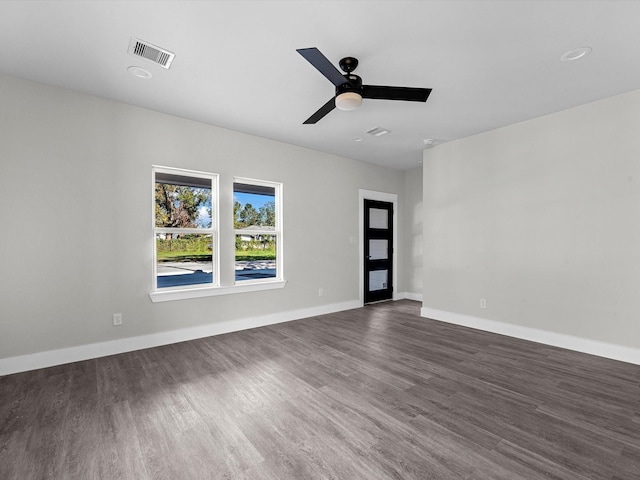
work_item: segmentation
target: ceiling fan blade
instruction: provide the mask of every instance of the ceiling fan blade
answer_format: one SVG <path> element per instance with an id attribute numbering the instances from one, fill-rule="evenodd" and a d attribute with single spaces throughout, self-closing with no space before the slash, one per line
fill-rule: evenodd
<path id="1" fill-rule="evenodd" d="M 304 120 L 303 124 L 314 124 L 316 123 L 329 113 L 335 108 L 335 97 L 333 97 L 324 105 L 305 121 Z"/>
<path id="2" fill-rule="evenodd" d="M 376 99 L 415 101 L 426 102 L 432 89 L 426 88 L 401 87 L 369 85 L 363 85 L 363 98 Z"/>
<path id="3" fill-rule="evenodd" d="M 314 48 L 297 49 L 296 51 L 299 53 L 321 73 L 337 87 L 346 84 L 350 83 L 340 72 L 317 48 L 313 47 Z"/>

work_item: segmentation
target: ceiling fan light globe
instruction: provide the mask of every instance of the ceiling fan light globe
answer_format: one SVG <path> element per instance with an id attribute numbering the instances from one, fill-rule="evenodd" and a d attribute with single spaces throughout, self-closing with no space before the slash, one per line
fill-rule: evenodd
<path id="1" fill-rule="evenodd" d="M 352 110 L 356 109 L 361 106 L 362 100 L 362 96 L 355 92 L 345 92 L 335 97 L 335 104 L 336 108 L 346 111 Z"/>

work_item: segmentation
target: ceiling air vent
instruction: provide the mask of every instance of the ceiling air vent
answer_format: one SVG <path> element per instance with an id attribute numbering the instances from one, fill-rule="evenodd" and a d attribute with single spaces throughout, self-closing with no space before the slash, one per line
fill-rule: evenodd
<path id="1" fill-rule="evenodd" d="M 169 68 L 176 54 L 139 39 L 131 37 L 128 53 L 150 60 L 166 69 Z"/>
<path id="2" fill-rule="evenodd" d="M 380 127 L 375 127 L 364 132 L 373 136 L 379 137 L 387 134 L 391 132 L 390 131 L 384 128 Z"/>

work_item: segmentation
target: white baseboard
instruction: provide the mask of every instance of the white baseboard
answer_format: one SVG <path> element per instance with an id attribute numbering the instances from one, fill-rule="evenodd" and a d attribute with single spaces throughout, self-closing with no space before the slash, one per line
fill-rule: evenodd
<path id="1" fill-rule="evenodd" d="M 304 318 L 357 308 L 362 306 L 358 300 L 308 308 L 249 318 L 234 320 L 207 325 L 109 341 L 90 344 L 0 359 L 0 376 L 101 357 L 169 344 L 275 324 Z"/>
<path id="2" fill-rule="evenodd" d="M 421 310 L 421 316 L 427 318 L 499 334 L 584 353 L 634 364 L 640 365 L 640 349 L 602 342 L 543 330 L 461 314 L 424 307 Z"/>
<path id="3" fill-rule="evenodd" d="M 422 294 L 409 292 L 401 292 L 395 295 L 394 296 L 394 300 L 408 299 L 411 300 L 422 302 Z"/>

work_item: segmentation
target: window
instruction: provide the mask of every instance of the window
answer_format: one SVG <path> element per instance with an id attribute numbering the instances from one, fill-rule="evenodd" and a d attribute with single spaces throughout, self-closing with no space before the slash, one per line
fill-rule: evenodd
<path id="1" fill-rule="evenodd" d="M 234 199 L 235 267 L 235 280 L 236 284 L 249 281 L 256 282 L 267 280 L 282 279 L 282 247 L 280 203 L 281 199 L 281 184 L 263 181 L 236 178 L 233 185 Z"/>
<path id="2" fill-rule="evenodd" d="M 154 167 L 154 235 L 155 239 L 154 260 L 154 280 L 156 289 L 171 289 L 176 287 L 213 286 L 218 285 L 217 272 L 217 253 L 218 249 L 216 203 L 217 176 L 212 174 L 160 167 Z"/>
<path id="3" fill-rule="evenodd" d="M 153 302 L 158 302 L 283 288 L 286 284 L 283 275 L 281 201 L 282 184 L 241 178 L 233 178 L 233 229 L 230 222 L 220 224 L 219 177 L 215 174 L 165 167 L 153 166 L 153 234 L 154 238 L 153 287 L 150 297 Z M 231 214 L 231 203 L 223 203 L 224 215 L 227 219 Z M 235 256 L 231 256 L 233 245 L 235 239 Z"/>

